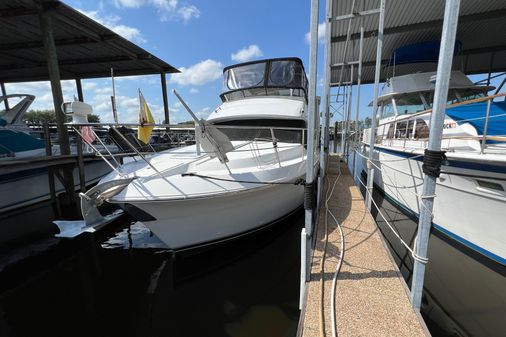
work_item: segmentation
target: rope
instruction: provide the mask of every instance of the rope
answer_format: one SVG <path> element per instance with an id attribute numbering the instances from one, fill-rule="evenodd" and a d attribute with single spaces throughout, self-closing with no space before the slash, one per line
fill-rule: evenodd
<path id="1" fill-rule="evenodd" d="M 372 202 L 376 208 L 378 212 L 388 226 L 392 232 L 400 241 L 404 246 L 411 254 L 411 255 L 415 260 L 425 264 L 429 261 L 428 258 L 423 257 L 416 254 L 412 248 L 404 241 L 398 233 L 389 222 L 381 211 L 379 207 L 374 200 L 372 194 L 367 187 L 362 181 L 363 180 L 359 179 L 360 184 L 365 187 L 366 192 L 369 193 L 370 198 Z"/>
<path id="2" fill-rule="evenodd" d="M 295 181 L 289 182 L 272 182 L 254 181 L 250 181 L 233 179 L 229 179 L 210 176 L 197 174 L 198 173 L 182 173 L 181 176 L 184 177 L 198 177 L 204 179 L 208 179 L 220 181 L 231 182 L 246 183 L 251 184 L 274 185 L 288 185 L 305 186 L 306 184 L 305 180 L 302 178 L 296 179 Z"/>

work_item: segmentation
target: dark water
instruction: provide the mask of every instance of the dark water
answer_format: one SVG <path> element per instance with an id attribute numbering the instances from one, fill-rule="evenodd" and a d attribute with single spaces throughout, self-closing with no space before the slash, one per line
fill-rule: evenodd
<path id="1" fill-rule="evenodd" d="M 432 230 L 429 242 L 429 262 L 426 269 L 424 289 L 421 312 L 430 331 L 433 336 L 506 336 L 506 267 L 490 260 L 458 243 L 436 230 Z M 417 219 L 410 217 L 379 193 L 375 191 L 374 198 L 389 222 L 397 229 L 403 239 L 412 246 L 416 235 Z M 396 262 L 406 282 L 410 287 L 413 267 L 413 260 L 410 254 L 393 234 L 377 211 L 373 210 L 373 214 Z M 357 172 L 359 176 L 362 171 L 361 159 L 357 158 Z"/>
<path id="2" fill-rule="evenodd" d="M 29 244 L 2 250 L 0 257 L 0 336 L 243 336 L 294 336 L 297 328 L 300 269 L 300 230 L 303 225 L 303 212 L 299 211 L 288 218 L 253 236 L 231 242 L 205 251 L 174 254 L 143 225 L 124 218 L 97 233 L 83 235 L 74 240 L 52 238 L 38 239 Z M 17 221 L 22 225 L 33 220 L 29 213 L 18 215 Z"/>

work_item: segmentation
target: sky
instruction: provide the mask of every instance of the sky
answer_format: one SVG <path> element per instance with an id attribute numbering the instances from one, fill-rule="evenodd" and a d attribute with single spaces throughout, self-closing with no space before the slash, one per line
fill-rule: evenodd
<path id="1" fill-rule="evenodd" d="M 310 0 L 275 1 L 269 0 L 242 1 L 238 0 L 104 0 L 98 1 L 64 0 L 64 2 L 104 25 L 180 70 L 182 74 L 168 75 L 169 106 L 171 123 L 177 123 L 191 119 L 172 93 L 172 89 L 176 89 L 199 116 L 204 118 L 220 104 L 221 80 L 223 66 L 257 59 L 294 56 L 302 59 L 309 73 L 309 48 Z M 159 75 L 145 76 L 117 77 L 115 83 L 119 122 L 137 122 L 139 107 L 137 92 L 140 88 L 157 122 L 163 122 L 163 101 Z M 113 121 L 110 97 L 112 90 L 111 79 L 100 79 L 82 80 L 85 101 L 93 106 L 94 111 L 105 122 Z M 27 93 L 37 95 L 32 109 L 54 109 L 49 82 L 7 83 L 7 93 Z M 371 114 L 371 109 L 367 105 L 373 98 L 372 85 L 364 85 L 361 90 L 360 113 L 362 118 Z M 322 94 L 322 76 L 324 29 L 319 30 L 319 58 L 317 94 Z M 74 81 L 62 81 L 64 100 L 69 101 L 77 94 Z M 324 16 L 324 1 L 320 1 L 320 24 Z"/>

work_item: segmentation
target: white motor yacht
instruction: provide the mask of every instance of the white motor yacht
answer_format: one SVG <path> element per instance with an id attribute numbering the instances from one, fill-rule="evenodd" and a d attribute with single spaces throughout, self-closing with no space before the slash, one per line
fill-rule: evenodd
<path id="1" fill-rule="evenodd" d="M 475 85 L 461 72 L 453 71 L 451 75 L 441 150 L 447 151 L 437 183 L 433 214 L 433 227 L 447 236 L 502 265 L 506 265 L 506 227 L 503 222 L 506 217 L 506 104 L 503 94 L 486 95 L 493 87 Z M 374 183 L 389 200 L 415 216 L 420 213 L 423 178 L 423 164 L 424 150 L 427 146 L 435 83 L 435 72 L 399 76 L 389 79 L 379 100 L 381 110 L 374 150 L 373 166 L 374 170 Z M 367 155 L 369 151 L 370 129 L 366 129 L 364 135 L 363 153 Z"/>
<path id="2" fill-rule="evenodd" d="M 82 196 L 83 214 L 87 226 L 104 222 L 94 206 L 103 201 L 117 205 L 145 225 L 172 249 L 192 247 L 224 240 L 248 233 L 270 224 L 297 209 L 303 204 L 306 157 L 304 138 L 307 81 L 302 62 L 297 57 L 256 61 L 235 65 L 224 69 L 224 91 L 221 97 L 223 103 L 211 113 L 207 120 L 196 120 L 196 144 L 147 155 L 139 155 L 136 159 L 121 165 L 100 181 L 98 186 Z M 189 112 L 195 117 L 185 102 L 181 100 Z"/>

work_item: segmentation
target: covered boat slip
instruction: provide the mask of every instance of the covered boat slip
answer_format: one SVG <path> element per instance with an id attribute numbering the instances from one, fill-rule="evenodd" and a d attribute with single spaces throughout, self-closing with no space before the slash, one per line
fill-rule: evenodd
<path id="1" fill-rule="evenodd" d="M 506 2 L 498 0 L 483 1 L 461 0 L 434 1 L 396 0 L 351 0 L 343 1 L 325 0 L 325 31 L 330 33 L 325 35 L 323 96 L 322 149 L 329 149 L 328 135 L 331 115 L 339 121 L 340 129 L 334 128 L 335 139 L 341 135 L 341 149 L 354 178 L 357 159 L 348 144 L 359 141 L 358 121 L 363 118 L 362 104 L 360 93 L 362 84 L 374 84 L 372 110 L 372 139 L 376 139 L 375 130 L 380 109 L 379 95 L 382 84 L 393 76 L 440 70 L 437 75 L 441 82 L 449 80 L 451 68 L 467 74 L 490 74 L 481 84 L 489 85 L 494 73 L 506 71 L 506 35 L 491 32 L 506 32 Z M 371 256 L 365 251 L 377 229 L 367 210 L 372 208 L 373 165 L 368 165 L 365 206 L 359 194 L 353 194 L 353 181 L 343 164 L 342 176 L 337 179 L 335 158 L 321 161 L 319 184 L 326 185 L 318 195 L 319 219 L 314 222 L 306 216 L 306 226 L 301 235 L 306 260 L 302 260 L 301 291 L 303 314 L 299 326 L 299 336 L 336 335 L 404 335 L 429 334 L 419 314 L 421 303 L 430 219 L 423 213 L 418 238 L 413 248 L 407 246 L 416 261 L 411 292 L 403 290 L 404 281 L 399 275 L 395 263 L 391 261 L 392 278 L 398 278 L 400 287 L 386 285 L 385 267 L 378 257 L 389 252 L 381 245 L 374 247 Z M 475 129 L 487 130 L 486 119 L 502 121 L 502 94 L 482 99 L 485 110 L 473 116 L 463 105 L 448 110 L 449 115 L 454 112 L 455 118 L 465 122 L 476 118 Z M 487 143 L 484 136 L 479 135 L 474 138 L 478 145 L 476 154 L 491 162 L 504 161 L 496 141 L 501 141 L 506 133 L 489 124 L 490 132 Z M 309 101 L 315 94 L 317 52 L 318 8 L 322 1 L 312 0 Z M 434 200 L 434 192 L 429 186 L 422 198 Z M 365 265 L 356 254 L 363 249 L 363 256 L 371 257 Z M 467 159 L 466 154 L 450 153 L 448 158 Z M 487 104 L 493 100 L 499 101 L 498 106 L 487 112 Z M 325 241 L 328 236 L 329 263 L 325 263 Z M 426 139 L 430 150 L 437 151 L 435 141 Z M 358 228 L 371 235 L 360 241 Z M 443 89 L 436 84 L 435 95 L 443 96 Z M 364 283 L 364 293 L 371 291 L 371 295 L 362 297 L 360 285 Z M 361 226 L 368 221 L 372 224 L 370 231 Z M 334 194 L 325 194 L 336 182 Z M 454 26 L 456 31 L 455 44 L 451 42 Z M 422 157 L 422 153 L 412 149 L 412 155 Z M 360 275 L 360 271 L 369 270 L 370 276 Z M 440 106 L 436 106 L 434 115 L 440 115 Z M 375 320 L 380 312 L 386 320 Z M 373 150 L 369 147 L 366 151 L 372 159 Z M 339 205 L 343 198 L 353 202 Z M 330 214 L 336 214 L 335 223 Z M 340 237 L 340 229 L 345 235 Z"/>
<path id="2" fill-rule="evenodd" d="M 51 166 L 52 171 L 62 171 L 55 174 L 61 181 L 70 196 L 74 190 L 74 180 L 71 167 L 78 167 L 80 172 L 79 177 L 81 189 L 85 189 L 84 162 L 79 155 L 72 155 L 67 132 L 66 120 L 61 108 L 63 101 L 61 80 L 75 80 L 77 98 L 83 102 L 84 98 L 81 80 L 90 78 L 111 77 L 111 68 L 114 68 L 114 76 L 127 76 L 156 74 L 160 76 L 166 123 L 169 123 L 169 111 L 166 80 L 166 74 L 179 72 L 174 67 L 85 15 L 60 1 L 52 0 L 0 0 L 0 25 L 2 33 L 0 37 L 0 83 L 3 97 L 7 95 L 5 83 L 42 81 L 50 81 L 58 132 L 58 142 L 60 156 L 23 158 L 21 167 L 19 160 L 2 163 L 2 170 L 37 168 L 41 166 Z M 50 188 L 56 180 L 49 174 Z M 10 104 L 5 100 L 1 103 L 8 110 Z M 62 165 L 69 162 L 75 165 Z M 57 199 L 51 192 L 53 200 Z M 50 155 L 50 151 L 45 152 Z"/>

